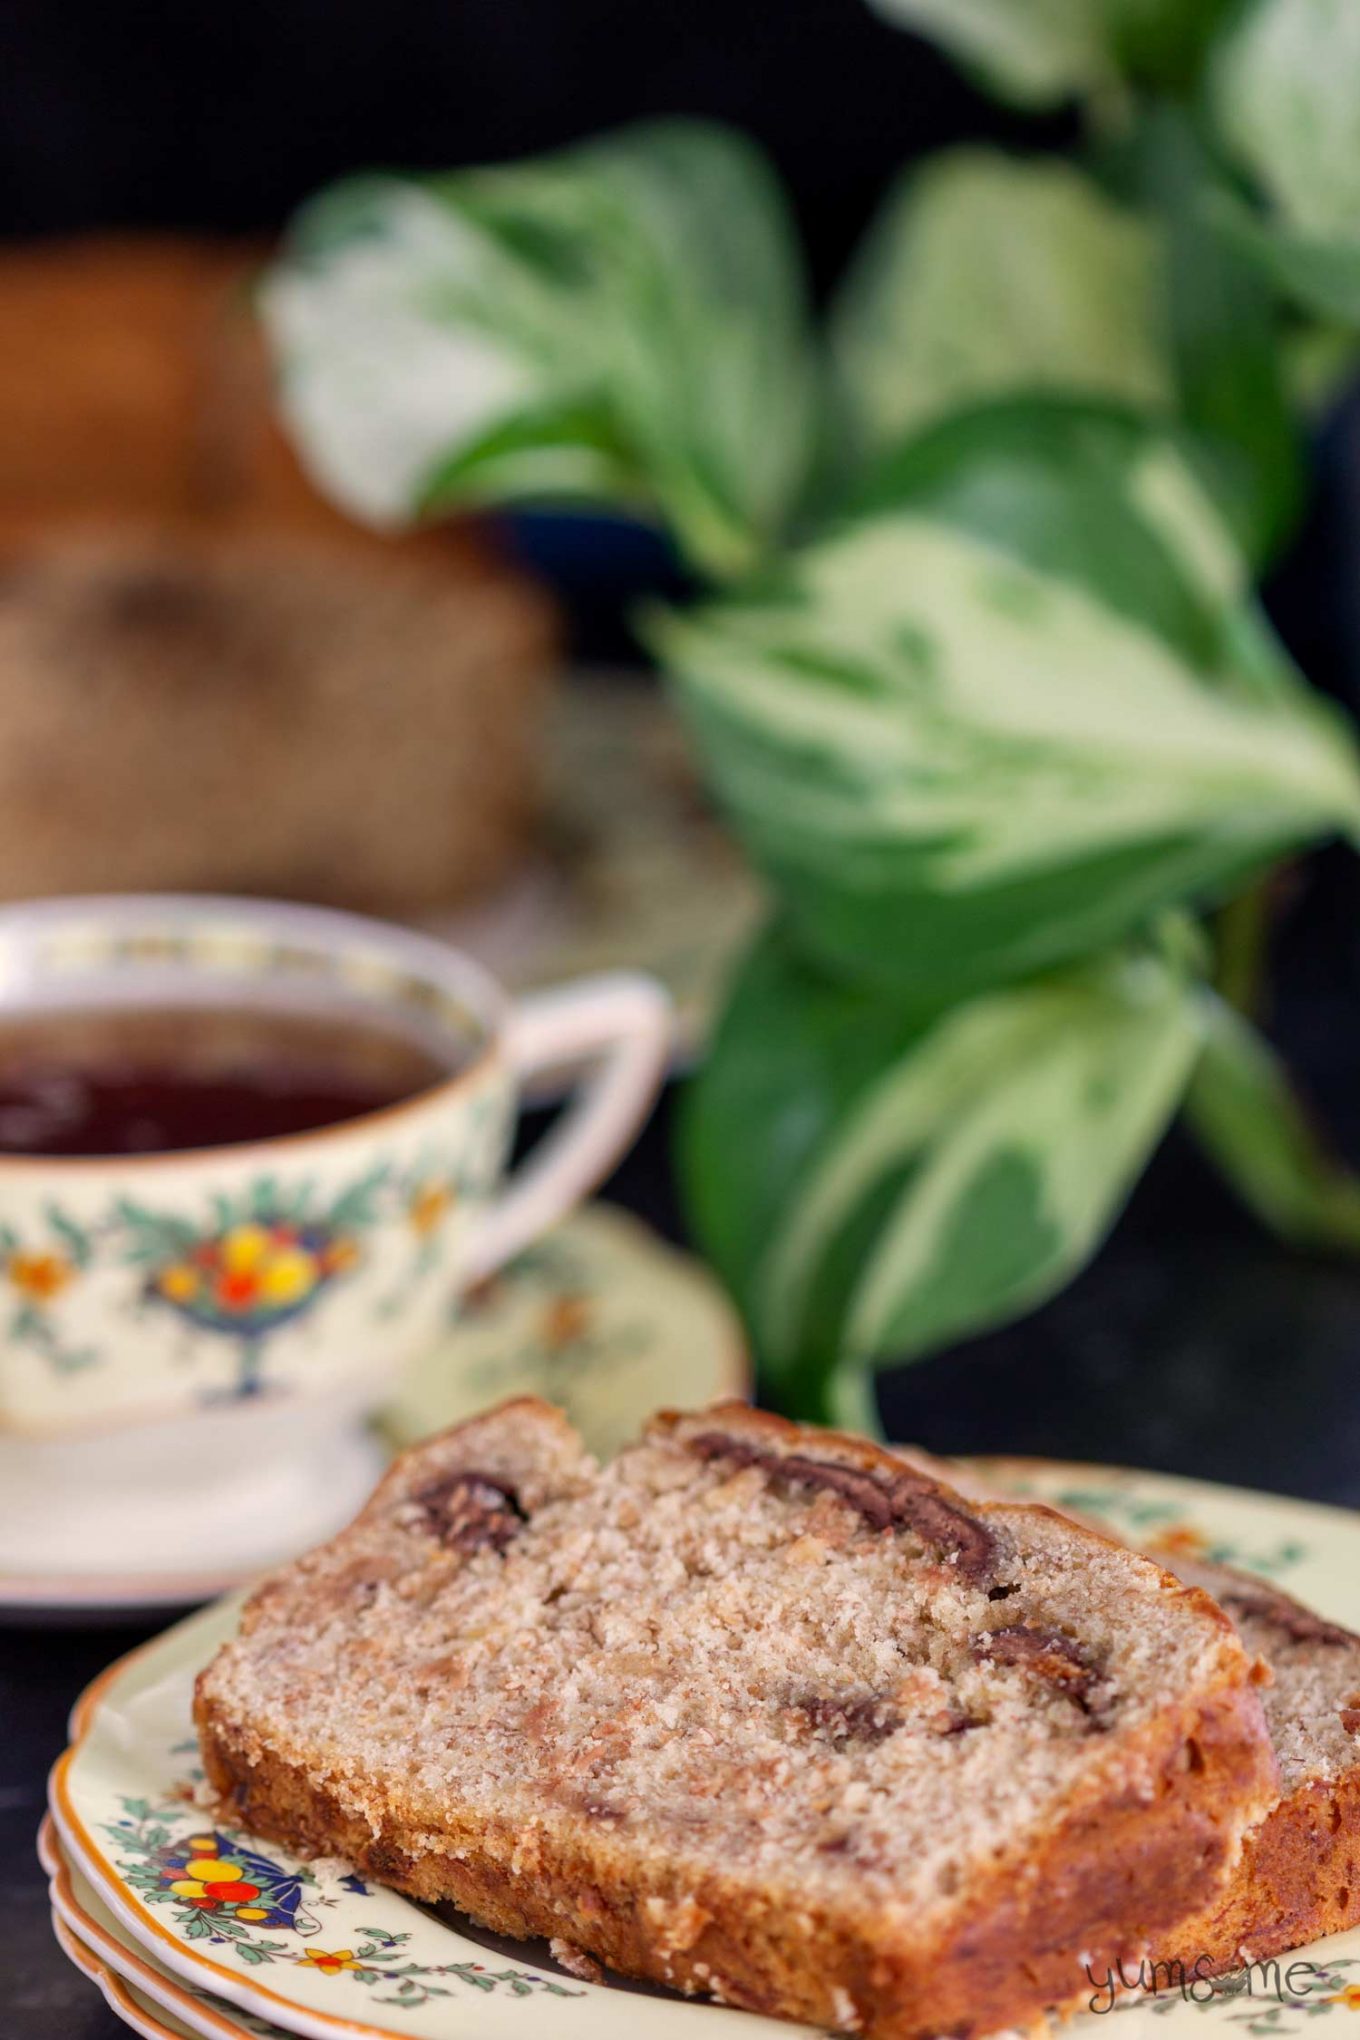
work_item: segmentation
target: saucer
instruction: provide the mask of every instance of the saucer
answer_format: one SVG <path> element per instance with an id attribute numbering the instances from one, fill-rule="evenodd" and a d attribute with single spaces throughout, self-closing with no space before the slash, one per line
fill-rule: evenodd
<path id="1" fill-rule="evenodd" d="M 109 1487 L 108 1460 L 120 1450 L 117 1433 L 99 1433 L 44 1445 L 40 1466 L 23 1462 L 23 1440 L 0 1438 L 0 1622 L 73 1622 L 179 1609 L 209 1599 L 331 1535 L 356 1513 L 379 1478 L 387 1457 L 378 1441 L 360 1426 L 318 1425 L 319 1437 L 308 1439 L 302 1409 L 297 1454 L 287 1459 L 271 1458 L 256 1471 L 243 1464 L 227 1479 L 205 1480 L 196 1448 L 199 1431 L 217 1421 L 215 1413 L 167 1424 L 150 1438 L 158 1453 L 154 1463 L 121 1462 L 111 1507 L 117 1518 L 117 1541 L 92 1536 L 88 1514 L 72 1518 L 67 1533 L 45 1513 L 46 1538 L 32 1528 L 38 1512 L 24 1510 L 26 1487 L 39 1476 L 48 1495 L 86 1492 L 85 1468 L 98 1465 L 103 1489 Z"/>
<path id="2" fill-rule="evenodd" d="M 63 1855 L 99 1898 L 113 1951 L 63 1902 L 63 1885 L 54 1872 L 53 1903 L 85 1942 L 117 1963 L 138 1960 L 189 1993 L 201 2014 L 197 2026 L 178 1998 L 171 2005 L 194 2030 L 224 2040 L 259 2031 L 243 2015 L 319 2040 L 459 2040 L 514 2040 L 528 2031 L 574 2040 L 778 2040 L 808 2029 L 611 1980 L 587 1983 L 558 1969 L 541 1943 L 515 1945 L 485 1934 L 460 1916 L 424 1909 L 332 1860 L 307 1863 L 216 1820 L 198 1804 L 201 1778 L 189 1715 L 193 1679 L 236 1622 L 240 1603 L 232 1599 L 199 1613 L 111 1667 L 76 1706 L 72 1746 L 54 1769 L 49 1797 Z M 1253 1565 L 1336 1620 L 1360 1624 L 1360 1517 L 1351 1512 L 1187 1481 L 1112 1469 L 1011 1462 L 1006 1472 L 1038 1498 L 1077 1507 L 1171 1551 Z M 1340 2040 L 1360 1999 L 1360 1928 L 1298 1950 L 1278 1966 L 1288 1985 L 1252 1981 L 1256 2003 L 1245 2003 L 1244 1979 L 1222 1979 L 1207 2000 L 1167 1988 L 1119 2006 L 1121 2040 L 1190 2040 L 1206 2018 L 1247 2028 L 1252 2040 L 1292 2040 L 1319 2018 L 1337 2019 Z M 187 1865 L 206 1854 L 221 1871 L 221 1891 L 186 1892 Z M 1070 2040 L 1097 2040 L 1099 2010 L 1072 2018 Z M 205 2026 L 203 2006 L 216 2010 L 226 2025 Z M 136 1970 L 130 1979 L 149 1992 L 153 1983 Z"/>
<path id="3" fill-rule="evenodd" d="M 110 1558 L 90 1549 L 88 1526 L 72 1523 L 68 1549 L 25 1548 L 18 1485 L 5 1471 L 5 1452 L 22 1454 L 21 1441 L 0 1438 L 0 1622 L 113 1620 L 200 1604 L 336 1532 L 365 1501 L 393 1450 L 509 1395 L 535 1392 L 563 1406 L 592 1449 L 607 1457 L 663 1402 L 697 1404 L 748 1391 L 748 1364 L 741 1325 L 720 1288 L 695 1259 L 663 1243 L 646 1225 L 616 1208 L 594 1203 L 581 1209 L 468 1297 L 435 1347 L 414 1370 L 372 1433 L 310 1418 L 305 1408 L 290 1412 L 299 1430 L 296 1454 L 253 1475 L 247 1465 L 225 1494 L 206 1495 L 196 1472 L 196 1442 L 207 1424 L 232 1422 L 230 1411 L 185 1419 L 177 1439 L 169 1428 L 150 1435 L 157 1457 L 143 1468 L 127 1462 L 119 1524 L 120 1549 Z M 109 1456 L 120 1449 L 116 1431 L 65 1442 L 55 1483 L 81 1493 L 83 1462 L 97 1458 L 105 1482 Z M 127 1548 L 146 1550 L 145 1564 L 127 1562 Z M 12 1535 L 3 1535 L 7 1507 L 14 1518 Z"/>
<path id="4" fill-rule="evenodd" d="M 446 1338 L 413 1372 L 378 1423 L 395 1446 L 405 1446 L 515 1394 L 534 1394 L 560 1405 L 595 1454 L 611 1458 L 658 1406 L 693 1406 L 749 1392 L 749 1365 L 743 1329 L 725 1293 L 697 1259 L 665 1243 L 644 1223 L 616 1207 L 589 1204 L 467 1297 Z"/>

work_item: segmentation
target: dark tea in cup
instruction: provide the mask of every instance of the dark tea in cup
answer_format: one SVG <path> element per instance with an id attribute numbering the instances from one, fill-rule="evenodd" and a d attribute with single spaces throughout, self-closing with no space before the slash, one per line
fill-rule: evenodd
<path id="1" fill-rule="evenodd" d="M 400 1031 L 361 1020 L 266 1008 L 226 1009 L 188 1005 L 152 1009 L 88 1008 L 0 1018 L 0 1154 L 87 1157 L 172 1153 L 266 1140 L 335 1126 L 413 1098 L 449 1077 L 452 1066 Z"/>

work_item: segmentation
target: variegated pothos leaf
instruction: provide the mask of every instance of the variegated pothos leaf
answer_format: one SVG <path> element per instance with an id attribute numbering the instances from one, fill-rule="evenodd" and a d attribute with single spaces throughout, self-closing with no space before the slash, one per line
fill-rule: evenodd
<path id="1" fill-rule="evenodd" d="M 1290 846 L 1358 823 L 1360 774 L 1346 730 L 1304 686 L 1238 591 L 1240 575 L 1223 535 L 1184 471 L 1156 447 L 1116 471 L 1105 454 L 1087 470 L 1081 435 L 1040 420 L 1044 466 L 1003 409 L 996 417 L 957 422 L 910 450 L 860 516 L 797 555 L 760 591 L 659 620 L 653 630 L 718 792 L 756 860 L 775 881 L 799 937 L 831 967 L 924 1004 L 1103 947 L 1162 906 L 1215 895 Z"/>
<path id="2" fill-rule="evenodd" d="M 999 97 L 1034 107 L 1051 105 L 1070 97 L 1098 98 L 1119 90 L 1128 75 L 1164 85 L 1183 86 L 1194 78 L 1206 40 L 1229 0 L 870 0 L 875 9 L 890 20 L 936 39 L 961 63 L 978 72 Z"/>
<path id="3" fill-rule="evenodd" d="M 772 174 L 741 138 L 701 123 L 658 121 L 532 163 L 431 178 L 371 177 L 340 185 L 302 210 L 262 291 L 263 316 L 280 366 L 283 412 L 320 485 L 354 514 L 378 524 L 400 524 L 451 505 L 503 500 L 574 499 L 624 507 L 667 521 L 693 563 L 719 577 L 750 566 L 779 530 L 804 485 L 812 428 L 812 370 L 794 239 Z"/>
<path id="4" fill-rule="evenodd" d="M 1351 0 L 1250 0 L 1232 19 L 1217 48 L 1210 74 L 1211 100 L 1218 131 L 1237 161 L 1250 173 L 1272 207 L 1270 218 L 1258 219 L 1244 207 L 1220 207 L 1220 224 L 1242 249 L 1253 256 L 1286 295 L 1322 315 L 1360 325 L 1360 11 Z"/>
<path id="5" fill-rule="evenodd" d="M 1326 1146 L 1293 1090 L 1286 1069 L 1269 1044 L 1243 1016 L 1207 990 L 1203 994 L 1205 1046 L 1187 1096 L 1188 1121 L 1208 1154 L 1251 1210 L 1281 1236 L 1304 1246 L 1360 1250 L 1360 1177 Z"/>
<path id="6" fill-rule="evenodd" d="M 1076 167 L 1052 158 L 1020 159 L 980 148 L 961 148 L 933 158 L 890 192 L 852 265 L 833 309 L 830 337 L 841 411 L 858 446 L 878 450 L 963 402 L 1011 391 L 1049 389 L 1114 397 L 1169 412 L 1174 404 L 1174 380 L 1161 318 L 1161 255 L 1154 230 L 1135 214 L 1116 205 Z"/>
<path id="7" fill-rule="evenodd" d="M 1104 1236 L 1178 1104 L 1200 1048 L 1202 1013 L 1194 986 L 1176 962 L 1150 950 L 1110 955 L 1072 972 L 979 997 L 938 1021 L 862 1094 L 799 1183 L 759 1270 L 754 1316 L 761 1348 L 776 1376 L 803 1396 L 832 1367 L 844 1375 L 878 1362 L 907 1360 L 1032 1307 L 1070 1280 Z M 839 1245 L 858 1228 L 857 1251 L 837 1267 Z"/>
<path id="8" fill-rule="evenodd" d="M 1316 239 L 1360 239 L 1360 11 L 1351 0 L 1247 0 L 1221 39 L 1211 70 L 1212 101 L 1219 131 L 1242 165 L 1250 171 L 1290 226 Z"/>

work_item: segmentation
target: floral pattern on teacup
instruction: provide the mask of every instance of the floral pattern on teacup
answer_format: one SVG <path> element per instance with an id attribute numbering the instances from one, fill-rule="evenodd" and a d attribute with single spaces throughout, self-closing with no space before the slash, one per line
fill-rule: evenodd
<path id="1" fill-rule="evenodd" d="M 328 1204 L 319 1206 L 306 1190 L 287 1198 L 267 1179 L 251 1187 L 239 1200 L 218 1200 L 214 1227 L 199 1234 L 178 1215 L 159 1213 L 125 1198 L 118 1209 L 130 1257 L 148 1267 L 141 1294 L 148 1303 L 172 1310 L 195 1328 L 237 1339 L 239 1356 L 236 1394 L 247 1395 L 259 1391 L 265 1342 L 273 1331 L 314 1308 L 327 1289 L 363 1264 L 362 1233 L 378 1221 L 391 1197 L 390 1168 L 381 1163 L 365 1173 Z"/>
<path id="2" fill-rule="evenodd" d="M 91 1260 L 92 1244 L 87 1231 L 51 1208 L 46 1216 L 49 1238 L 26 1242 L 14 1227 L 0 1222 L 0 1277 L 12 1303 L 5 1334 L 13 1344 L 39 1352 L 56 1373 L 75 1373 L 97 1361 L 97 1350 L 88 1343 L 68 1341 L 59 1327 L 53 1309 Z"/>
<path id="3" fill-rule="evenodd" d="M 413 1285 L 441 1265 L 447 1252 L 449 1224 L 463 1202 L 484 1196 L 487 1168 L 477 1154 L 461 1165 L 424 1150 L 404 1165 L 379 1160 L 325 1196 L 308 1179 L 288 1186 L 269 1173 L 248 1181 L 237 1193 L 213 1195 L 206 1218 L 119 1194 L 93 1217 L 80 1220 L 54 1202 L 45 1211 L 43 1232 L 24 1237 L 15 1226 L 0 1222 L 0 1297 L 10 1303 L 5 1333 L 15 1345 L 34 1351 L 58 1375 L 96 1367 L 104 1356 L 98 1343 L 68 1335 L 63 1313 L 88 1275 L 117 1266 L 134 1274 L 127 1307 L 175 1316 L 185 1327 L 236 1343 L 236 1374 L 227 1395 L 251 1396 L 266 1388 L 267 1345 L 273 1333 L 311 1313 L 331 1290 L 364 1267 L 375 1228 L 390 1227 L 413 1244 L 400 1280 L 369 1301 L 370 1316 L 380 1321 L 398 1315 Z"/>

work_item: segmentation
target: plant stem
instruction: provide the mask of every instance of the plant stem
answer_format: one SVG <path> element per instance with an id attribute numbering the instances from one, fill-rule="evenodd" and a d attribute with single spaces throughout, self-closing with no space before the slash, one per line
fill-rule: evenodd
<path id="1" fill-rule="evenodd" d="M 827 1385 L 827 1408 L 821 1420 L 830 1422 L 839 1428 L 878 1439 L 883 1435 L 874 1386 L 874 1375 L 862 1366 L 841 1366 L 830 1378 Z"/>
<path id="2" fill-rule="evenodd" d="M 1215 976 L 1216 987 L 1224 1001 L 1249 1018 L 1260 1014 L 1269 944 L 1270 882 L 1267 876 L 1258 880 L 1223 909 L 1217 920 L 1217 960 Z"/>
<path id="3" fill-rule="evenodd" d="M 1108 78 L 1092 84 L 1080 102 L 1079 110 L 1087 140 L 1098 149 L 1127 141 L 1133 131 L 1137 109 L 1133 94 L 1123 80 L 1113 73 Z"/>

